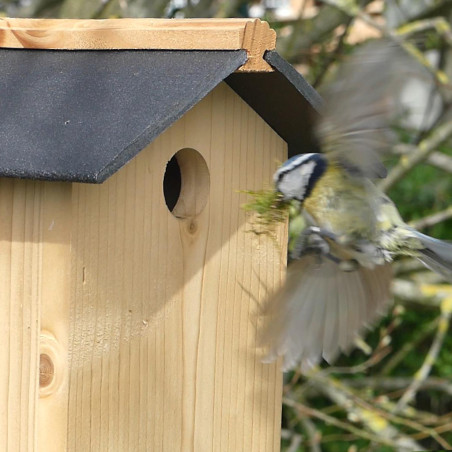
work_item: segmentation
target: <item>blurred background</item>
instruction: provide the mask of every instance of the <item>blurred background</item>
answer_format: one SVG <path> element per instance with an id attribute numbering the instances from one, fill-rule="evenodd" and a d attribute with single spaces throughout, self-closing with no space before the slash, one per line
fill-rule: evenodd
<path id="1" fill-rule="evenodd" d="M 358 46 L 370 39 L 389 38 L 400 42 L 431 75 L 423 81 L 408 82 L 402 96 L 411 109 L 399 131 L 400 142 L 391 152 L 389 177 L 382 185 L 398 206 L 404 218 L 420 230 L 439 238 L 452 240 L 452 30 L 452 0 L 253 0 L 0 0 L 0 15 L 12 17 L 99 18 L 124 17 L 155 17 L 178 18 L 203 17 L 256 17 L 267 20 L 278 33 L 278 51 L 302 73 L 313 86 L 321 90 L 331 77 L 339 63 Z M 452 335 L 449 331 L 452 308 L 452 287 L 442 282 L 414 261 L 401 260 L 396 263 L 396 276 L 394 284 L 395 303 L 380 323 L 361 338 L 348 356 L 341 356 L 334 366 L 327 366 L 307 376 L 294 372 L 285 375 L 282 441 L 282 451 L 349 451 L 452 450 Z"/>

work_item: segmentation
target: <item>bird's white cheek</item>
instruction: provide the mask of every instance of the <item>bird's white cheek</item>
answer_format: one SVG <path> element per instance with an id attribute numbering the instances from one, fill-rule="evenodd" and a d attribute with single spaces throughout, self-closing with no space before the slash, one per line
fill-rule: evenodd
<path id="1" fill-rule="evenodd" d="M 295 198 L 300 200 L 303 199 L 306 188 L 306 180 L 303 178 L 298 176 L 297 174 L 289 173 L 280 182 L 278 186 L 278 190 L 283 193 L 286 198 Z"/>

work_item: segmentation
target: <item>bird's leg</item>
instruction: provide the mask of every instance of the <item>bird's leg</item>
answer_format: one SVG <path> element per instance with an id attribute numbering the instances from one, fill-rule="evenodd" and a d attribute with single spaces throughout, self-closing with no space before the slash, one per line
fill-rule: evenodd
<path id="1" fill-rule="evenodd" d="M 336 241 L 336 236 L 332 233 L 315 226 L 311 226 L 306 228 L 305 228 L 298 238 L 291 254 L 292 259 L 300 259 L 303 255 L 310 254 L 314 254 L 329 255 L 330 248 L 328 243 L 325 239 Z"/>
<path id="2" fill-rule="evenodd" d="M 336 242 L 338 240 L 338 236 L 335 234 L 325 229 L 315 226 L 310 226 L 304 229 L 303 233 L 307 232 L 305 234 L 310 235 L 314 234 L 324 238 L 327 238 L 331 240 Z"/>
<path id="3" fill-rule="evenodd" d="M 330 247 L 326 239 L 328 239 L 337 243 L 341 243 L 344 239 L 328 231 L 315 226 L 310 226 L 303 231 L 300 235 L 291 254 L 292 259 L 299 259 L 305 255 L 310 254 L 315 254 L 325 257 L 338 265 L 342 271 L 348 272 L 356 270 L 360 264 L 354 259 L 349 259 L 343 260 L 330 253 Z"/>

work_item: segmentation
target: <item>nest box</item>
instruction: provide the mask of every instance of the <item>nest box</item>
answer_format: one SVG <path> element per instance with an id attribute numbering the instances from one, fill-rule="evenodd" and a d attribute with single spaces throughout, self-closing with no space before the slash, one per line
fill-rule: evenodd
<path id="1" fill-rule="evenodd" d="M 0 20 L 0 322 L 3 341 L 0 351 L 0 449 L 14 451 L 266 451 L 279 450 L 282 377 L 277 365 L 261 364 L 256 337 L 258 304 L 284 275 L 285 246 L 277 247 L 272 240 L 249 233 L 250 224 L 240 207 L 247 197 L 239 191 L 269 187 L 274 169 L 292 152 L 304 151 L 309 140 L 309 117 L 319 100 L 315 91 L 275 51 L 275 32 L 259 20 L 164 20 L 144 19 L 90 20 L 32 20 L 4 18 Z M 277 233 L 284 245 L 284 227 Z"/>

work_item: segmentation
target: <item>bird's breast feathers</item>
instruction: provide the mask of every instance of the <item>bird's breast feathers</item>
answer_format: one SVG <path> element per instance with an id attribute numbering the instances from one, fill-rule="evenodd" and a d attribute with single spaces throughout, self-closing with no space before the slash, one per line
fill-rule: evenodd
<path id="1" fill-rule="evenodd" d="M 376 213 L 370 204 L 368 190 L 364 181 L 351 179 L 339 169 L 331 165 L 322 177 L 318 180 L 309 197 L 305 199 L 303 207 L 319 227 L 329 230 L 340 236 L 360 237 L 370 240 L 375 239 L 377 231 L 376 226 L 377 222 Z"/>

